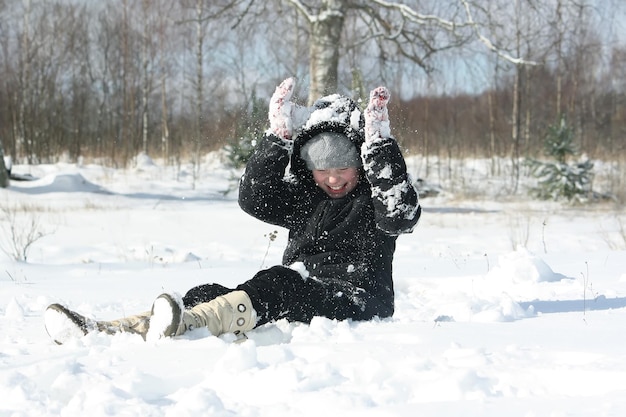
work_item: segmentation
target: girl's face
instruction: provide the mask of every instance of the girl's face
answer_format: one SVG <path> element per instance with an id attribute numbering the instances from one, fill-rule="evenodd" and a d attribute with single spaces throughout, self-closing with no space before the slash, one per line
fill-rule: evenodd
<path id="1" fill-rule="evenodd" d="M 345 196 L 356 188 L 358 183 L 359 175 L 358 167 L 347 167 L 345 168 L 335 168 L 323 170 L 312 170 L 313 177 L 317 185 L 332 198 L 340 198 Z"/>

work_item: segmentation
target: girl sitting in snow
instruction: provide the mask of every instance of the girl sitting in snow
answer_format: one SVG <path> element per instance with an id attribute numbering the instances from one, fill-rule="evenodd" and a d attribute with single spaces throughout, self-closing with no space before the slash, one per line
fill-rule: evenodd
<path id="1" fill-rule="evenodd" d="M 154 301 L 151 311 L 114 321 L 92 321 L 58 304 L 49 305 L 44 316 L 47 331 L 57 343 L 96 330 L 113 334 L 122 331 L 137 333 L 149 340 L 180 335 L 191 329 L 205 327 L 215 336 L 227 333 L 241 334 L 263 324 L 283 318 L 291 321 L 310 322 L 315 315 L 339 320 L 366 320 L 393 316 L 394 308 L 392 263 L 397 235 L 412 232 L 421 214 L 417 192 L 411 183 L 401 151 L 390 133 L 387 106 L 390 97 L 387 88 L 379 87 L 370 93 L 370 100 L 364 116 L 351 99 L 336 94 L 320 98 L 310 109 L 290 102 L 295 80 L 289 78 L 280 84 L 271 98 L 269 115 L 270 127 L 258 143 L 241 179 L 238 202 L 244 211 L 262 221 L 289 229 L 288 243 L 283 255 L 282 265 L 263 270 L 233 290 L 218 284 L 205 284 L 190 289 L 182 299 L 172 294 L 162 294 Z"/>

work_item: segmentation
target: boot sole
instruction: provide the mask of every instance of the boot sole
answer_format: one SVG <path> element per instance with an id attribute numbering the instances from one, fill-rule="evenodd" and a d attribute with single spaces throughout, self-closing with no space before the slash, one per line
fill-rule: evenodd
<path id="1" fill-rule="evenodd" d="M 160 339 L 164 337 L 172 337 L 176 335 L 181 319 L 181 309 L 179 303 L 173 297 L 168 294 L 161 294 L 154 302 L 151 310 L 150 325 L 145 339 L 150 341 Z"/>
<path id="2" fill-rule="evenodd" d="M 56 344 L 62 345 L 70 340 L 79 338 L 86 335 L 90 330 L 88 320 L 83 316 L 59 304 L 49 305 L 44 313 L 44 322 L 46 331 Z"/>

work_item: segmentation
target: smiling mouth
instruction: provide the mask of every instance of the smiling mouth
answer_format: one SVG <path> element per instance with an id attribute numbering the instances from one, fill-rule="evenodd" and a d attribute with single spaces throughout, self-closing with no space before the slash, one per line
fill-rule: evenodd
<path id="1" fill-rule="evenodd" d="M 345 184 L 341 186 L 332 186 L 328 185 L 329 193 L 336 194 L 340 194 L 346 191 L 347 184 Z"/>

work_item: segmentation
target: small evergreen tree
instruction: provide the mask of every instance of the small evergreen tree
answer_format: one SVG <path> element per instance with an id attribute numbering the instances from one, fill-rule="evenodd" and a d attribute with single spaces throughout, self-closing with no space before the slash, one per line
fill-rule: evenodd
<path id="1" fill-rule="evenodd" d="M 568 163 L 568 159 L 579 154 L 574 142 L 574 132 L 567 124 L 563 117 L 559 124 L 549 126 L 544 146 L 546 156 L 551 157 L 554 161 L 542 161 L 530 158 L 527 162 L 531 170 L 531 174 L 538 179 L 538 186 L 530 189 L 531 194 L 537 198 L 558 200 L 564 198 L 570 201 L 584 202 L 592 193 L 593 164 L 589 159 L 579 162 Z"/>
<path id="2" fill-rule="evenodd" d="M 236 125 L 235 130 L 234 137 L 230 138 L 224 148 L 226 152 L 226 157 L 230 165 L 235 168 L 241 168 L 246 164 L 253 151 L 257 139 L 261 135 L 267 121 L 267 103 L 262 100 L 257 98 L 254 92 L 251 99 L 251 106 L 250 111 L 246 113 Z"/>

